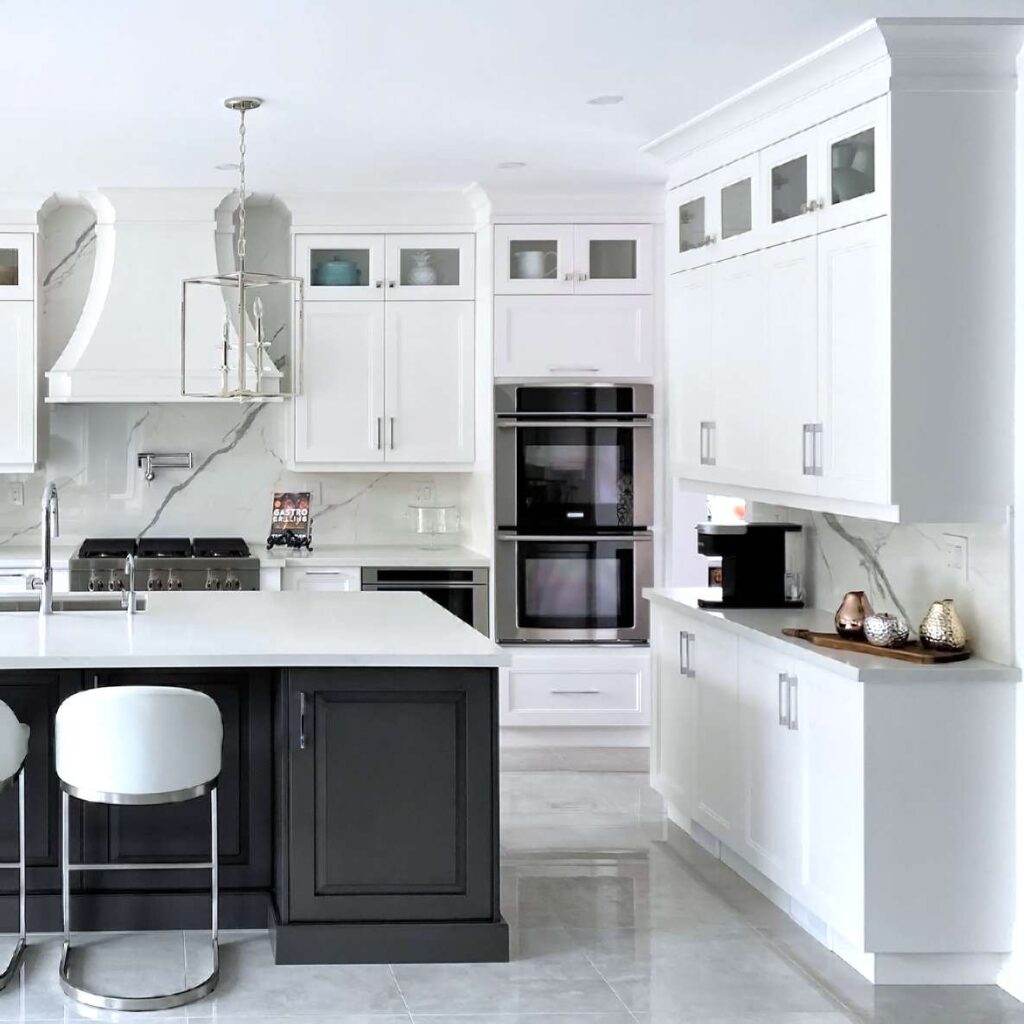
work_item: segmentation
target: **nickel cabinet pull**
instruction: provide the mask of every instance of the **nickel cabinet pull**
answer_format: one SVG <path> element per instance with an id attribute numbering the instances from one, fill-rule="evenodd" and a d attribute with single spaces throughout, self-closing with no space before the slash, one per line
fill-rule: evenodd
<path id="1" fill-rule="evenodd" d="M 383 417 L 378 416 L 376 419 L 377 424 L 376 441 L 376 446 L 377 450 L 382 450 L 382 443 Z"/>
<path id="2" fill-rule="evenodd" d="M 786 673 L 778 673 L 778 703 L 779 725 L 783 727 L 788 727 L 789 722 L 788 705 L 788 677 Z"/>
<path id="3" fill-rule="evenodd" d="M 788 705 L 787 726 L 792 731 L 797 731 L 799 727 L 798 712 L 798 678 L 793 675 L 788 675 Z"/>
<path id="4" fill-rule="evenodd" d="M 306 724 L 307 696 L 305 692 L 299 692 L 299 730 L 298 745 L 300 750 L 305 750 L 307 747 Z"/>
<path id="5" fill-rule="evenodd" d="M 814 458 L 813 429 L 813 424 L 806 423 L 802 425 L 802 474 L 806 476 L 815 475 Z"/>
<path id="6" fill-rule="evenodd" d="M 389 427 L 390 441 L 389 446 L 392 451 L 395 447 L 395 417 L 389 417 Z"/>
<path id="7" fill-rule="evenodd" d="M 595 695 L 600 693 L 601 691 L 597 689 L 552 689 L 548 692 L 553 695 Z"/>
<path id="8" fill-rule="evenodd" d="M 710 466 L 716 465 L 716 423 L 712 421 L 701 421 L 700 426 L 701 433 L 700 464 Z"/>
<path id="9" fill-rule="evenodd" d="M 811 425 L 812 447 L 812 474 L 816 476 L 823 476 L 823 423 L 815 423 Z"/>
<path id="10" fill-rule="evenodd" d="M 680 631 L 680 672 L 682 676 L 689 678 L 695 677 L 695 671 L 692 665 L 691 650 L 691 642 L 695 639 L 695 635 L 691 633 Z"/>

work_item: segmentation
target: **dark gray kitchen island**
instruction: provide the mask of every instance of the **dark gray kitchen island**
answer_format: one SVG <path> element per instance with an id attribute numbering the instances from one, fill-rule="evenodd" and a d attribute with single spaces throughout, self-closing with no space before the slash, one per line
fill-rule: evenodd
<path id="1" fill-rule="evenodd" d="M 0 609 L 0 696 L 32 730 L 27 770 L 28 920 L 30 931 L 59 931 L 59 798 L 53 764 L 53 718 L 61 700 L 84 687 L 136 684 L 180 685 L 206 692 L 218 703 L 224 723 L 219 836 L 222 927 L 270 928 L 277 963 L 435 962 L 507 960 L 508 932 L 500 913 L 498 875 L 497 672 L 505 656 L 488 640 L 418 593 L 259 593 L 156 594 L 135 617 L 114 611 L 66 611 L 45 617 Z M 205 860 L 209 857 L 208 802 L 200 800 L 158 807 L 75 806 L 70 837 L 73 860 L 118 865 L 118 869 L 75 877 L 74 926 L 78 931 L 208 927 L 208 873 L 201 871 L 131 871 L 132 862 Z M 11 790 L 0 796 L 0 858 L 13 859 L 16 844 L 17 800 Z M 17 916 L 15 878 L 0 877 L 0 911 L 13 923 Z"/>

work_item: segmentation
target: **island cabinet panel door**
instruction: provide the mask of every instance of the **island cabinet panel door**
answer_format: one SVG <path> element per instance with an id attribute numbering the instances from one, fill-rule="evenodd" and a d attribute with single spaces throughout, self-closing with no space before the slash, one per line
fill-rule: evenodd
<path id="1" fill-rule="evenodd" d="M 289 674 L 289 917 L 291 921 L 381 921 L 494 920 L 497 914 L 495 871 L 496 830 L 494 672 L 486 669 L 412 668 L 411 669 L 296 670 Z"/>
<path id="2" fill-rule="evenodd" d="M 86 674 L 86 685 L 128 685 L 146 683 L 184 687 L 208 694 L 216 701 L 222 716 L 224 735 L 219 792 L 219 849 L 220 883 L 223 890 L 269 888 L 272 881 L 272 768 L 268 754 L 272 746 L 271 675 L 268 670 L 176 670 L 148 673 L 135 671 Z M 202 797 L 182 803 L 151 806 L 82 805 L 84 854 L 88 862 L 124 865 L 136 862 L 209 861 L 209 798 Z M 86 874 L 82 884 L 88 891 L 204 891 L 209 889 L 209 873 L 197 870 L 119 871 Z"/>
<path id="3" fill-rule="evenodd" d="M 76 690 L 81 677 L 78 672 L 26 672 L 0 673 L 0 698 L 31 731 L 25 768 L 27 883 L 30 892 L 56 891 L 60 884 L 59 856 L 60 848 L 60 803 L 56 776 L 52 767 L 54 758 L 52 723 L 61 700 Z M 13 785 L 0 794 L 0 861 L 13 864 L 18 858 L 18 787 Z M 18 889 L 17 871 L 0 871 L 0 894 L 14 894 Z M 72 855 L 77 857 L 80 850 L 80 832 L 77 818 L 72 821 L 71 841 Z M 11 903 L 11 915 L 4 920 L 16 921 L 17 911 Z"/>

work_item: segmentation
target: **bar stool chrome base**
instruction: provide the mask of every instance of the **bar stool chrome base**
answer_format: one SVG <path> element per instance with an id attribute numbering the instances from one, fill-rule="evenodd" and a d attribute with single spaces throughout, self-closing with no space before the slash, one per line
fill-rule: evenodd
<path id="1" fill-rule="evenodd" d="M 61 782 L 62 818 L 62 902 L 64 929 L 64 938 L 59 969 L 60 984 L 65 994 L 80 1003 L 94 1008 L 119 1011 L 150 1011 L 175 1008 L 198 1001 L 213 992 L 219 980 L 218 905 L 218 818 L 217 779 L 191 789 L 169 793 L 132 795 L 86 791 Z M 94 992 L 73 983 L 70 978 L 74 949 L 71 943 L 70 912 L 70 872 L 125 870 L 178 870 L 207 869 L 211 871 L 211 935 L 212 969 L 209 975 L 193 986 L 170 993 L 136 996 L 116 995 Z M 69 854 L 69 797 L 94 802 L 121 805 L 148 805 L 182 802 L 207 794 L 210 798 L 211 820 L 211 858 L 210 862 L 105 864 L 71 864 Z"/>
<path id="2" fill-rule="evenodd" d="M 6 790 L 16 779 L 18 784 L 19 806 L 19 860 L 14 863 L 0 863 L 0 870 L 19 870 L 19 936 L 15 948 L 7 965 L 0 974 L 0 991 L 4 990 L 20 969 L 27 943 L 26 916 L 26 861 L 25 838 L 25 792 L 24 763 L 15 775 L 3 781 L 0 785 L 0 793 Z"/>

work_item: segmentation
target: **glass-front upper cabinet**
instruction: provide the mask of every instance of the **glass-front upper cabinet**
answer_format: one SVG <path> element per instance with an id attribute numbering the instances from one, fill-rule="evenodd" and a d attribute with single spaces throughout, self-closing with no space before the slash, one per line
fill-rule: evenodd
<path id="1" fill-rule="evenodd" d="M 575 279 L 573 226 L 564 224 L 550 225 L 496 225 L 494 229 L 495 294 L 573 294 Z"/>
<path id="2" fill-rule="evenodd" d="M 383 299 L 386 281 L 385 272 L 385 236 L 372 234 L 331 234 L 317 235 L 296 235 L 295 246 L 295 273 L 304 278 L 306 300 L 352 300 Z"/>
<path id="3" fill-rule="evenodd" d="M 817 199 L 819 230 L 826 230 L 879 216 L 887 212 L 889 205 L 888 97 L 880 97 L 823 123 L 817 128 L 820 175 Z"/>
<path id="4" fill-rule="evenodd" d="M 652 227 L 648 224 L 607 225 L 576 225 L 574 238 L 576 282 L 575 288 L 576 294 L 650 294 L 653 290 Z"/>
<path id="5" fill-rule="evenodd" d="M 760 187 L 758 158 L 756 154 L 728 164 L 713 174 L 709 191 L 711 207 L 709 253 L 713 262 L 752 252 L 763 244 L 758 231 L 761 225 L 757 223 L 756 216 L 759 211 L 757 199 Z"/>
<path id="6" fill-rule="evenodd" d="M 475 292 L 475 237 L 471 234 L 422 234 L 390 235 L 386 236 L 385 269 L 387 300 L 450 300 L 473 299 Z"/>
<path id="7" fill-rule="evenodd" d="M 668 268 L 670 273 L 687 270 L 713 261 L 711 250 L 715 228 L 715 174 L 711 173 L 669 191 L 666 227 L 668 242 Z"/>
<path id="8" fill-rule="evenodd" d="M 0 300 L 19 300 L 32 299 L 34 295 L 35 272 L 34 263 L 34 236 L 29 233 L 0 233 Z"/>
<path id="9" fill-rule="evenodd" d="M 818 229 L 814 215 L 817 206 L 818 154 L 816 130 L 812 129 L 786 139 L 761 151 L 759 177 L 763 192 L 760 203 L 764 236 L 768 245 L 811 235 Z"/>

